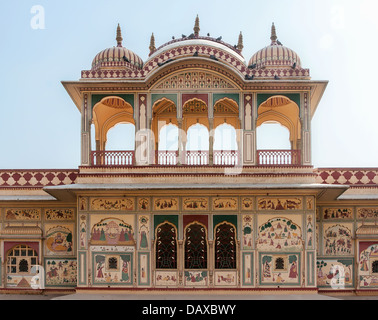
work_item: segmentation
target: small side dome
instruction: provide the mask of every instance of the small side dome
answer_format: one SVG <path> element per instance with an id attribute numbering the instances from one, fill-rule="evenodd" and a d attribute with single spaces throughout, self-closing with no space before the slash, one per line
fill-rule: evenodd
<path id="1" fill-rule="evenodd" d="M 271 34 L 271 44 L 255 53 L 249 61 L 248 66 L 252 68 L 277 67 L 282 67 L 301 68 L 301 61 L 297 53 L 290 49 L 284 46 L 277 40 L 276 31 L 274 24 L 273 23 Z"/>
<path id="2" fill-rule="evenodd" d="M 117 31 L 117 39 L 116 37 L 117 45 L 116 47 L 106 49 L 97 54 L 93 60 L 92 65 L 92 70 L 105 69 L 124 69 L 126 68 L 131 69 L 135 68 L 140 69 L 143 67 L 143 60 L 137 55 L 132 51 L 122 46 L 122 40 L 121 29 L 118 24 Z"/>

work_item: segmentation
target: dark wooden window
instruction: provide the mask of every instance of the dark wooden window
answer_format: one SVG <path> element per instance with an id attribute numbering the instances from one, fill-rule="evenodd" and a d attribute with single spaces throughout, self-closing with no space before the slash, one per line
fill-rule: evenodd
<path id="1" fill-rule="evenodd" d="M 235 227 L 228 223 L 224 222 L 217 226 L 215 230 L 215 269 L 236 269 L 236 246 Z"/>
<path id="2" fill-rule="evenodd" d="M 198 223 L 193 223 L 188 226 L 185 231 L 185 269 L 207 269 L 207 245 L 206 228 Z"/>
<path id="3" fill-rule="evenodd" d="M 161 224 L 157 227 L 156 234 L 156 269 L 177 269 L 177 239 L 176 228 L 170 223 L 166 222 Z"/>

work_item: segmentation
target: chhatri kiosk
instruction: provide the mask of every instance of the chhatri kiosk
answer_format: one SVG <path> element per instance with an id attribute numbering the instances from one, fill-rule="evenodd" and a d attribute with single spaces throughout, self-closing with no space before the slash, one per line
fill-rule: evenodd
<path id="1" fill-rule="evenodd" d="M 273 24 L 269 44 L 246 59 L 243 55 L 243 38 L 241 33 L 235 46 L 220 39 L 201 35 L 198 16 L 192 33 L 170 41 L 156 48 L 154 33 L 151 37 L 149 55 L 145 61 L 124 45 L 119 25 L 115 45 L 98 53 L 93 60 L 91 69 L 82 71 L 80 81 L 64 81 L 63 85 L 81 114 L 81 162 L 78 168 L 67 170 L 0 170 L 0 238 L 1 268 L 0 287 L 3 292 L 22 290 L 34 292 L 58 290 L 75 290 L 79 292 L 106 290 L 191 290 L 195 289 L 307 292 L 337 290 L 371 293 L 378 289 L 378 227 L 375 222 L 378 214 L 378 168 L 314 168 L 311 159 L 311 122 L 328 82 L 311 80 L 309 69 L 304 68 L 298 55 L 280 43 Z M 259 127 L 280 124 L 287 132 L 287 147 L 281 149 L 258 147 Z M 129 145 L 123 150 L 108 149 L 111 129 L 123 125 L 128 131 L 125 141 Z"/>

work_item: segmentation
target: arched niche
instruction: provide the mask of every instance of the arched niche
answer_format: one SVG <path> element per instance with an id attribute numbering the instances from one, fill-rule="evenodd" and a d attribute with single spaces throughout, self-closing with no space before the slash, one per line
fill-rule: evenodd
<path id="1" fill-rule="evenodd" d="M 239 107 L 237 103 L 233 100 L 229 98 L 225 97 L 215 102 L 214 105 L 213 115 L 214 121 L 214 128 L 221 124 L 226 123 L 232 125 L 236 129 L 240 129 L 239 111 Z"/>
<path id="2" fill-rule="evenodd" d="M 209 134 L 208 127 L 207 127 L 201 123 L 193 123 L 188 129 L 186 133 L 187 134 L 187 138 L 186 147 L 187 151 L 208 151 L 209 149 Z"/>
<path id="3" fill-rule="evenodd" d="M 183 120 L 183 129 L 186 133 L 192 125 L 201 124 L 209 130 L 208 107 L 205 101 L 197 98 L 193 98 L 185 102 L 182 108 Z"/>
<path id="4" fill-rule="evenodd" d="M 258 127 L 264 123 L 278 122 L 289 130 L 290 136 L 291 149 L 298 149 L 299 145 L 299 141 L 301 138 L 301 125 L 298 105 L 293 101 L 284 96 L 278 95 L 271 97 L 259 105 L 258 110 L 258 115 L 256 125 Z"/>
<path id="5" fill-rule="evenodd" d="M 152 119 L 151 128 L 154 135 L 155 141 L 155 150 L 159 149 L 158 143 L 159 141 L 159 135 L 163 127 L 168 124 L 172 124 L 178 126 L 177 117 L 177 111 L 175 103 L 171 99 L 165 98 L 160 99 L 153 104 L 152 109 Z"/>
<path id="6" fill-rule="evenodd" d="M 132 106 L 122 98 L 114 96 L 110 96 L 104 98 L 94 106 L 93 111 L 93 122 L 95 129 L 96 150 L 105 150 L 105 147 L 107 139 L 107 134 L 109 130 L 119 123 L 132 123 L 135 127 L 134 112 Z"/>

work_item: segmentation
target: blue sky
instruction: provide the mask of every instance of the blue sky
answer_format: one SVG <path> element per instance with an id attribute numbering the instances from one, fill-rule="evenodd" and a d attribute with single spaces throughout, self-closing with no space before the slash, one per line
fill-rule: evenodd
<path id="1" fill-rule="evenodd" d="M 328 86 L 312 122 L 312 145 L 313 163 L 315 167 L 378 167 L 378 103 L 375 97 L 378 69 L 376 62 L 378 23 L 375 17 L 378 7 L 377 0 L 352 1 L 348 0 L 320 0 L 316 1 L 300 0 L 269 0 L 265 1 L 243 0 L 226 1 L 220 0 L 165 1 L 91 0 L 39 1 L 19 0 L 2 2 L 0 13 L 1 28 L 0 79 L 1 96 L 0 135 L 0 169 L 23 169 L 76 168 L 80 163 L 80 114 L 61 84 L 61 80 L 79 80 L 81 70 L 90 69 L 92 60 L 99 51 L 115 45 L 116 25 L 120 23 L 124 37 L 123 45 L 135 52 L 145 61 L 148 56 L 150 35 L 154 32 L 157 47 L 170 40 L 172 36 L 191 33 L 196 15 L 200 17 L 201 35 L 222 36 L 224 41 L 235 45 L 241 30 L 244 38 L 243 55 L 247 61 L 258 50 L 269 44 L 271 22 L 276 24 L 278 38 L 284 45 L 296 51 L 301 58 L 303 67 L 310 69 L 312 80 L 329 80 Z M 41 5 L 45 11 L 45 29 L 32 29 L 31 22 L 35 15 L 30 11 L 34 5 Z"/>

